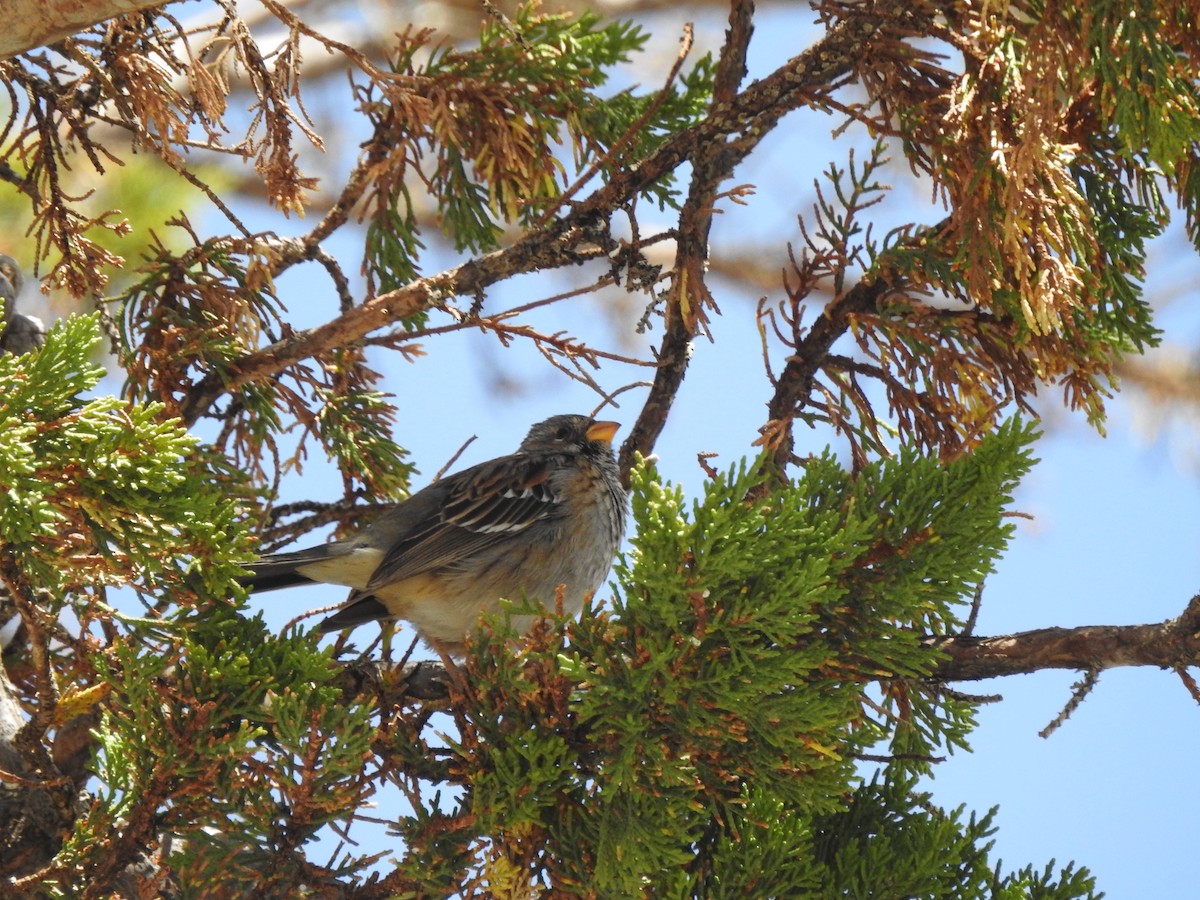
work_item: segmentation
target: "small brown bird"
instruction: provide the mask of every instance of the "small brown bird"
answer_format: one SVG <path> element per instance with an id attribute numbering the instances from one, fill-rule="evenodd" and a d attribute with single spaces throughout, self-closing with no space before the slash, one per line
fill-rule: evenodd
<path id="1" fill-rule="evenodd" d="M 309 583 L 341 584 L 355 589 L 344 607 L 318 625 L 322 634 L 380 619 L 406 619 L 436 649 L 454 656 L 462 654 L 464 637 L 475 627 L 481 612 L 498 610 L 500 599 L 535 598 L 549 605 L 562 585 L 566 610 L 575 613 L 603 582 L 624 532 L 627 501 L 610 444 L 619 424 L 577 415 L 557 415 L 533 426 L 516 453 L 488 461 L 434 482 L 386 513 L 354 537 L 295 552 L 272 555 L 252 564 L 244 584 L 253 592 Z M 530 625 L 533 617 L 518 617 L 514 624 L 522 630 Z"/>

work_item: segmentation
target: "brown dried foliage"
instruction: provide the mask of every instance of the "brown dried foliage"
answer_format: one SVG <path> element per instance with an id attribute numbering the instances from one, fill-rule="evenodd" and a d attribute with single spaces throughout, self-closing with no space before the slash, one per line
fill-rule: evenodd
<path id="1" fill-rule="evenodd" d="M 1104 256 L 1068 164 L 1087 149 L 1105 110 L 1077 63 L 1087 25 L 1053 2 L 1036 18 L 1028 10 L 930 2 L 862 5 L 828 0 L 817 7 L 829 30 L 821 41 L 760 82 L 742 88 L 752 7 L 734 3 L 710 114 L 632 168 L 618 165 L 619 153 L 606 157 L 608 183 L 554 220 L 547 217 L 507 250 L 355 305 L 338 264 L 326 265 L 339 291 L 341 314 L 313 332 L 289 335 L 269 313 L 238 305 L 243 284 L 191 277 L 186 259 L 208 253 L 200 244 L 174 262 L 174 288 L 129 319 L 145 340 L 131 343 L 132 382 L 189 420 L 219 414 L 239 458 L 247 462 L 272 448 L 234 417 L 252 391 L 268 394 L 311 431 L 306 405 L 336 350 L 366 340 L 417 354 L 411 335 L 374 333 L 447 303 L 453 294 L 480 297 L 488 285 L 522 272 L 572 264 L 618 246 L 608 233 L 608 218 L 657 178 L 690 160 L 694 175 L 680 221 L 653 387 L 621 456 L 651 450 L 683 379 L 690 344 L 719 310 L 706 276 L 712 212 L 743 194 L 721 189 L 733 169 L 792 108 L 835 109 L 883 134 L 901 136 L 910 165 L 933 178 L 935 195 L 950 211 L 936 230 L 911 234 L 898 253 L 872 261 L 866 283 L 852 283 L 869 267 L 846 248 L 841 261 L 798 264 L 782 305 L 787 321 L 777 335 L 797 353 L 778 376 L 764 443 L 786 463 L 794 416 L 813 414 L 872 444 L 881 413 L 932 451 L 950 455 L 970 446 L 1010 400 L 1024 407 L 1043 382 L 1061 381 L 1067 401 L 1098 422 L 1114 352 L 1081 334 L 1100 298 L 1091 269 Z M 358 163 L 323 219 L 308 234 L 284 246 L 250 234 L 226 209 L 250 269 L 267 281 L 295 264 L 321 258 L 321 242 L 357 214 L 385 230 L 415 184 L 442 197 L 464 166 L 485 187 L 494 213 L 510 221 L 557 192 L 561 171 L 550 136 L 531 126 L 503 66 L 466 51 L 442 51 L 434 75 L 413 63 L 436 46 L 437 34 L 412 28 L 396 35 L 386 60 L 377 61 L 310 26 L 283 3 L 264 0 L 264 9 L 286 29 L 275 48 L 263 49 L 230 3 L 212 27 L 187 30 L 168 14 L 127 16 L 64 42 L 58 49 L 0 63 L 14 100 L 4 157 L 25 170 L 20 186 L 33 198 L 40 256 L 58 252 L 52 276 L 78 294 L 97 295 L 116 260 L 87 238 L 94 227 L 122 228 L 118 211 L 86 217 L 56 177 L 76 146 L 99 173 L 119 157 L 112 127 L 127 133 L 131 148 L 150 150 L 196 184 L 185 154 L 198 147 L 252 161 L 270 201 L 285 212 L 302 211 L 317 181 L 300 169 L 300 147 L 323 145 L 301 102 L 301 41 L 314 41 L 354 74 L 353 93 L 372 130 Z M 602 399 L 614 395 L 589 374 L 600 358 L 630 360 L 472 308 L 459 322 L 534 343 L 552 364 L 592 385 Z M 230 139 L 225 116 L 233 90 L 251 98 L 243 133 Z M 836 272 L 842 284 L 817 316 L 815 336 L 798 324 Z M 540 88 L 539 102 L 568 119 L 578 114 L 555 91 Z M 972 308 L 940 312 L 923 300 L 946 291 Z M 344 363 L 355 386 L 368 386 L 375 376 L 359 362 Z M 873 412 L 867 382 L 884 384 L 889 409 Z M 866 88 L 867 102 L 844 101 L 838 90 L 851 82 Z M 833 345 L 845 334 L 858 345 L 858 357 L 833 354 Z M 942 42 L 943 54 L 913 40 L 932 37 Z M 213 406 L 224 394 L 233 400 L 223 413 Z M 946 63 L 950 53 L 962 58 L 961 72 Z"/>
<path id="2" fill-rule="evenodd" d="M 1133 171 L 1114 162 L 1095 85 L 1083 79 L 1089 16 L 1052 2 L 1037 15 L 1018 6 L 918 4 L 881 31 L 855 65 L 855 76 L 869 92 L 870 103 L 836 107 L 870 125 L 875 133 L 901 137 L 909 165 L 932 178 L 935 197 L 949 212 L 937 226 L 892 234 L 886 251 L 866 237 L 854 243 L 829 228 L 821 208 L 806 223 L 816 234 L 794 265 L 786 301 L 759 306 L 764 321 L 779 317 L 773 335 L 794 352 L 779 378 L 762 442 L 782 465 L 790 456 L 792 416 L 832 423 L 849 438 L 857 456 L 883 447 L 878 426 L 885 416 L 921 446 L 946 457 L 970 448 L 1012 404 L 1029 411 L 1032 397 L 1046 384 L 1060 384 L 1065 402 L 1099 426 L 1124 346 L 1094 326 L 1103 307 L 1112 302 L 1098 273 L 1102 267 L 1123 268 L 1100 244 L 1091 206 L 1081 194 L 1073 164 L 1095 165 L 1111 179 L 1137 181 Z M 819 6 L 827 22 L 846 21 L 860 7 L 832 0 Z M 946 47 L 941 54 L 909 45 L 912 23 Z M 850 333 L 860 354 L 853 357 L 831 353 L 834 339 Z M 876 409 L 869 389 L 872 380 L 885 387 L 888 409 Z M 813 324 L 801 324 L 817 297 L 832 292 Z M 954 54 L 964 61 L 960 73 L 945 63 Z"/>

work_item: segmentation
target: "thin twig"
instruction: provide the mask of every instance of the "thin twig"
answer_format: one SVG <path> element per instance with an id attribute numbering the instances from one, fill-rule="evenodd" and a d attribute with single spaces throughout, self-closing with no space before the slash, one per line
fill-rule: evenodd
<path id="1" fill-rule="evenodd" d="M 437 482 L 452 467 L 470 445 L 477 439 L 477 435 L 473 435 L 465 440 L 459 448 L 435 474 L 432 480 Z"/>
<path id="2" fill-rule="evenodd" d="M 1080 681 L 1076 682 L 1072 689 L 1072 695 L 1059 714 L 1043 729 L 1038 733 L 1040 737 L 1047 738 L 1065 722 L 1082 703 L 1095 687 L 1098 682 L 1099 671 L 1095 669 L 1089 669 Z"/>
<path id="3" fill-rule="evenodd" d="M 981 606 L 984 587 L 982 581 L 978 586 L 973 597 L 968 617 L 962 630 L 962 634 L 967 635 L 973 634 L 976 626 Z"/>

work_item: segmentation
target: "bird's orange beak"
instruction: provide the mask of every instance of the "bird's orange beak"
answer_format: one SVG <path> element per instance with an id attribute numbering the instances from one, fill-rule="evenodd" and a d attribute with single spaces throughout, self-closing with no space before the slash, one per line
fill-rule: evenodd
<path id="1" fill-rule="evenodd" d="M 586 432 L 586 436 L 589 441 L 597 441 L 610 444 L 616 432 L 620 428 L 620 423 L 609 421 L 596 421 L 590 426 Z"/>

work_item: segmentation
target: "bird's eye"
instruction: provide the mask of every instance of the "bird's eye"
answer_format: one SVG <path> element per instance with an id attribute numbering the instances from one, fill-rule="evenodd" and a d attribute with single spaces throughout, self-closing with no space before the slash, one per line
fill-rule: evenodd
<path id="1" fill-rule="evenodd" d="M 570 437 L 571 431 L 569 427 L 565 426 L 560 426 L 555 433 L 555 440 L 564 441 Z"/>

